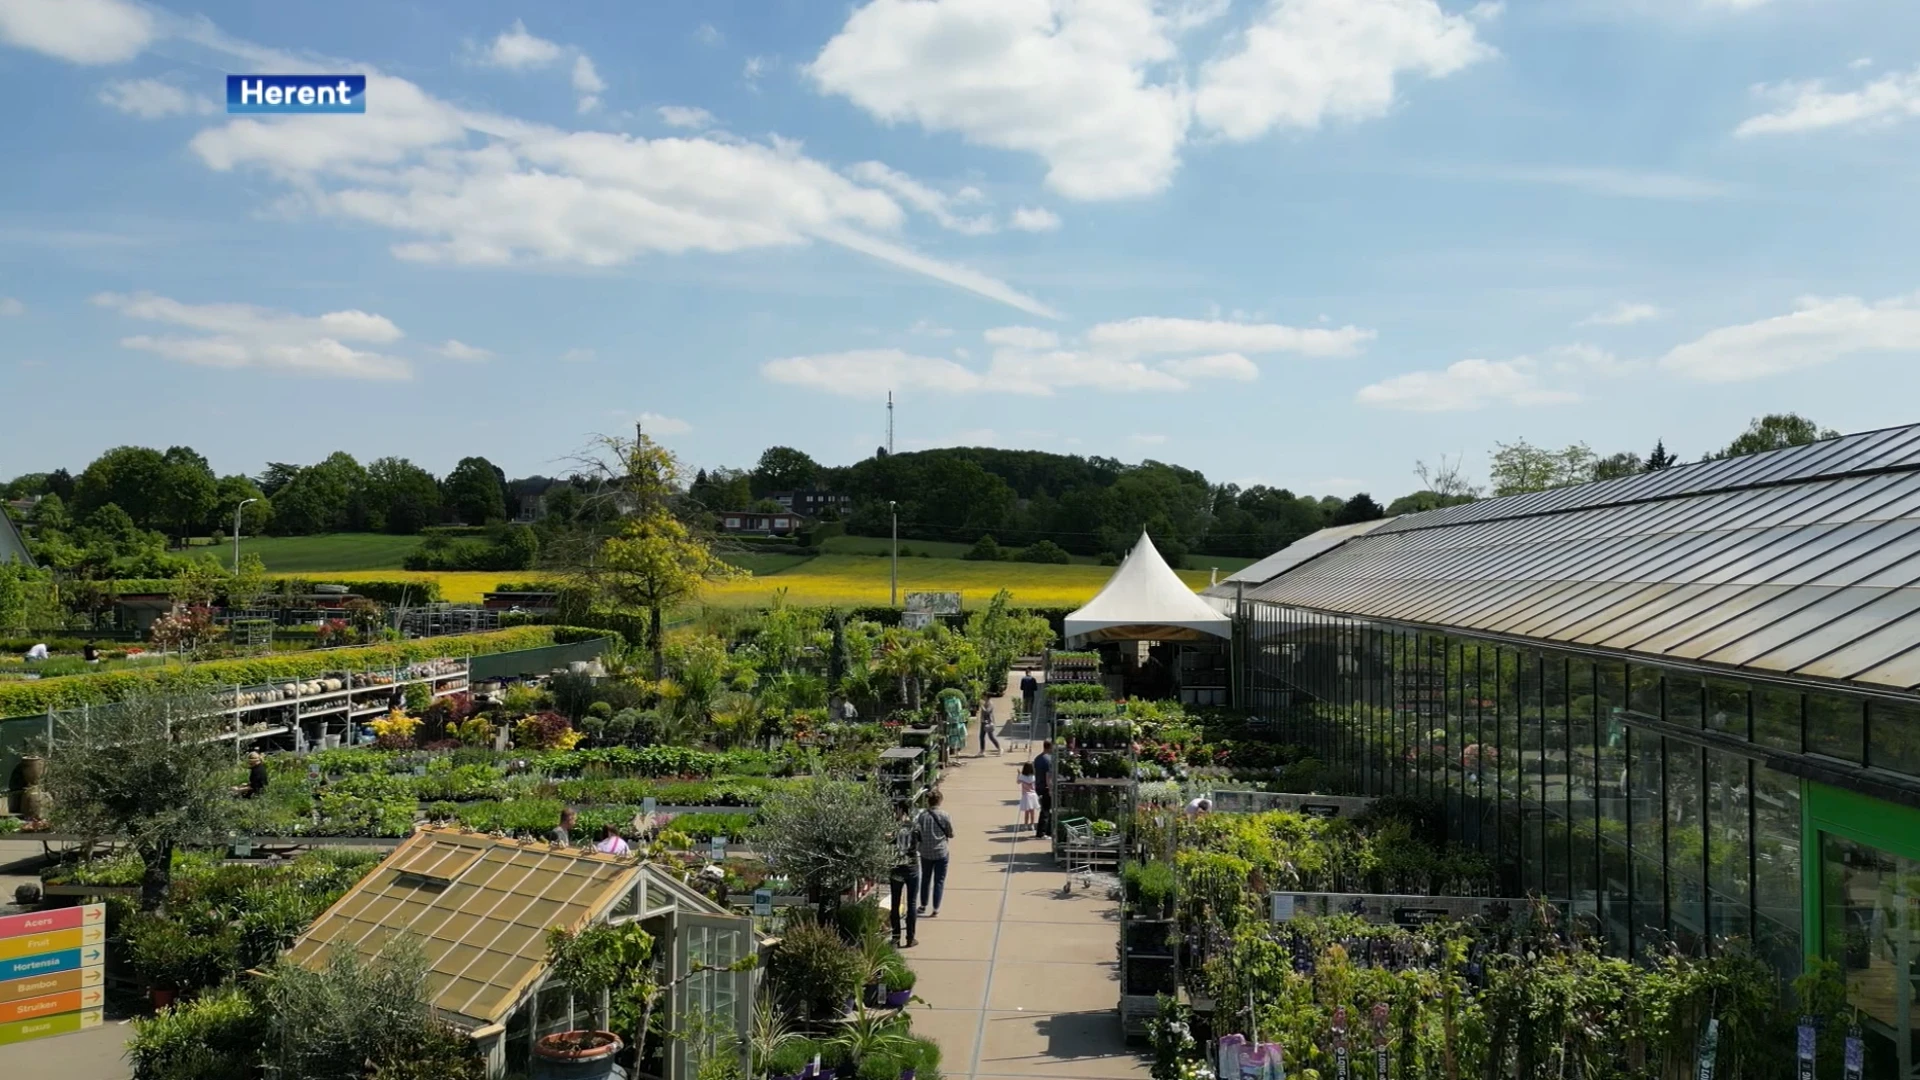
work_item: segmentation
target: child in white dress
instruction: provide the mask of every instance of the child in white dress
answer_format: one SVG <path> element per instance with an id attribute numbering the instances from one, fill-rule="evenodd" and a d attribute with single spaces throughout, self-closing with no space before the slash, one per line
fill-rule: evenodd
<path id="1" fill-rule="evenodd" d="M 1035 816 L 1039 807 L 1036 788 L 1036 780 L 1032 763 L 1027 762 L 1022 764 L 1020 773 L 1017 778 L 1020 792 L 1018 806 L 1021 813 L 1021 825 L 1030 827 L 1036 824 Z"/>

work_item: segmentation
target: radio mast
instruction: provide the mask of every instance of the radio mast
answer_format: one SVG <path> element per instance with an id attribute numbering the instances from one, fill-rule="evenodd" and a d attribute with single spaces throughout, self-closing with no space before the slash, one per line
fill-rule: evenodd
<path id="1" fill-rule="evenodd" d="M 892 394 L 889 390 L 887 398 L 887 425 L 886 444 L 887 452 L 890 457 L 894 454 L 894 407 Z"/>

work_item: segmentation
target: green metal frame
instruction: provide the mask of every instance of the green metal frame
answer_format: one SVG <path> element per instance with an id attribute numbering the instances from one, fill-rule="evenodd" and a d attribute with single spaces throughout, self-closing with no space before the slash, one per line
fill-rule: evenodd
<path id="1" fill-rule="evenodd" d="M 1901 857 L 1920 861 L 1920 810 L 1874 798 L 1867 795 L 1811 781 L 1802 782 L 1802 883 L 1803 953 L 1810 958 L 1824 955 L 1824 848 L 1822 833 L 1829 833 L 1875 847 Z"/>

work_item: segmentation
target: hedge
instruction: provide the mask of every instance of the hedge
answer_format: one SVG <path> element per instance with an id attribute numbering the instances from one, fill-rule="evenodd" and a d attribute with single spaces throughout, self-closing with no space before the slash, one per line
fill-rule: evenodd
<path id="1" fill-rule="evenodd" d="M 0 682 L 0 717 L 13 718 L 43 714 L 50 710 L 119 701 L 153 691 L 175 692 L 316 677 L 331 671 L 391 668 L 444 657 L 512 652 L 606 636 L 602 632 L 574 627 L 528 626 L 476 634 L 448 636 L 377 645 L 250 658 L 208 661 L 184 666 L 171 665 L 151 670 L 122 670 L 18 682 Z"/>
<path id="2" fill-rule="evenodd" d="M 265 589 L 268 594 L 277 594 L 290 582 L 294 584 L 293 592 L 300 595 L 312 594 L 314 584 L 343 584 L 349 592 L 389 605 L 400 603 L 404 592 L 406 601 L 415 605 L 441 601 L 440 582 L 430 579 L 401 581 L 391 580 L 356 580 L 333 577 L 310 578 L 292 575 L 265 579 Z M 116 579 L 98 583 L 113 595 L 168 594 L 176 582 L 169 579 Z M 224 583 L 217 588 L 224 599 Z"/>

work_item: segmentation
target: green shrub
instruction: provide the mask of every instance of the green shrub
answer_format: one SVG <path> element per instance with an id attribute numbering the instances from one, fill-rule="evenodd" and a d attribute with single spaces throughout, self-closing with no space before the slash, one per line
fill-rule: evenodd
<path id="1" fill-rule="evenodd" d="M 193 928 L 171 918 L 137 914 L 125 929 L 128 949 L 135 973 L 149 986 L 172 989 L 186 995 L 221 984 L 238 972 L 239 934 L 230 927 L 211 932 L 206 928 Z"/>
<path id="2" fill-rule="evenodd" d="M 854 998 L 860 987 L 863 964 L 860 952 L 847 944 L 835 929 L 810 920 L 800 920 L 789 926 L 767 963 L 773 993 L 789 1010 L 811 1021 L 828 1021 L 839 1017 L 848 1001 Z"/>
<path id="3" fill-rule="evenodd" d="M 1049 700 L 1057 704 L 1071 702 L 1107 702 L 1111 697 L 1104 686 L 1098 683 L 1053 683 L 1045 685 Z"/>
<path id="4" fill-rule="evenodd" d="M 1019 562 L 1046 564 L 1067 564 L 1071 562 L 1069 553 L 1050 540 L 1043 539 L 1021 550 L 1016 558 Z"/>
<path id="5" fill-rule="evenodd" d="M 979 561 L 999 561 L 1006 558 L 1006 552 L 989 533 L 980 537 L 963 555 L 963 559 Z M 903 549 L 902 554 L 907 554 Z"/>
<path id="6" fill-rule="evenodd" d="M 256 1002 L 242 989 L 230 985 L 160 1012 L 150 1019 L 136 1019 L 127 1055 L 132 1064 L 134 1080 L 247 1080 L 256 1075 L 257 1053 L 265 1038 L 266 1022 Z"/>

